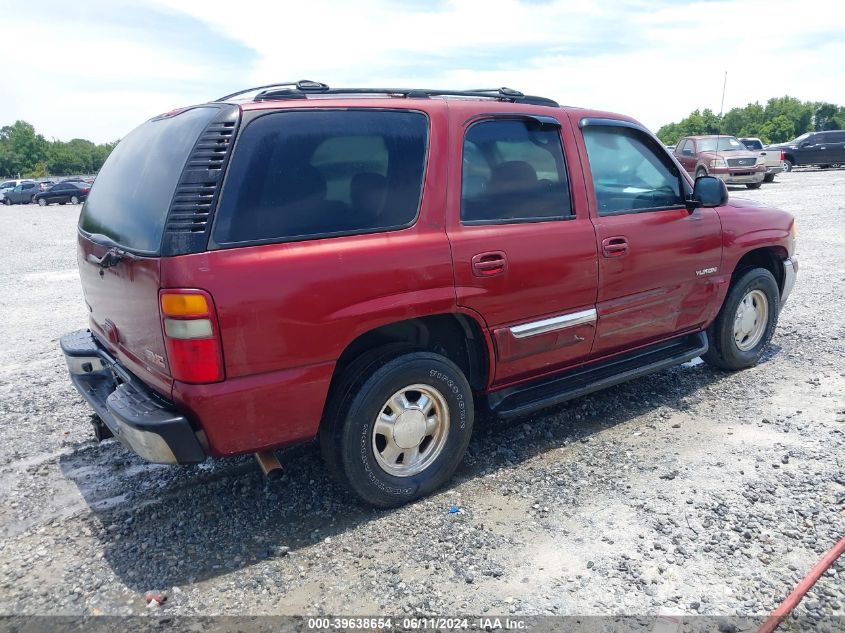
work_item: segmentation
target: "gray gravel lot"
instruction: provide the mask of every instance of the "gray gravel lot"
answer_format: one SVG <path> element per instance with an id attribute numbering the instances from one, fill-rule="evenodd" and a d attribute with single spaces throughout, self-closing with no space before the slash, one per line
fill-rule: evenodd
<path id="1" fill-rule="evenodd" d="M 480 419 L 468 456 L 450 486 L 425 500 L 391 512 L 361 508 L 326 476 L 313 444 L 282 452 L 287 474 L 280 483 L 265 483 L 250 457 L 181 468 L 148 465 L 113 441 L 94 443 L 88 409 L 70 386 L 56 340 L 63 332 L 84 327 L 86 317 L 76 273 L 74 242 L 78 206 L 13 206 L 0 209 L 0 614 L 368 614 L 651 614 L 667 610 L 690 614 L 763 616 L 775 607 L 814 564 L 845 532 L 845 288 L 845 170 L 792 172 L 757 191 L 731 191 L 792 211 L 798 219 L 800 277 L 761 365 L 737 374 L 720 373 L 694 362 L 509 423 Z M 840 559 L 798 608 L 807 622 L 845 614 L 845 561 Z M 164 606 L 148 609 L 143 595 L 152 589 L 168 595 Z"/>

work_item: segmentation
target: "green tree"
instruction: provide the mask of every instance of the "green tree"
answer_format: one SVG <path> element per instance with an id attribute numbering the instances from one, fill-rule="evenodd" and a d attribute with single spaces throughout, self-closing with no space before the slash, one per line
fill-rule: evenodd
<path id="1" fill-rule="evenodd" d="M 763 124 L 760 130 L 759 136 L 764 143 L 778 143 L 787 141 L 797 136 L 794 122 L 785 115 L 781 114 Z"/>

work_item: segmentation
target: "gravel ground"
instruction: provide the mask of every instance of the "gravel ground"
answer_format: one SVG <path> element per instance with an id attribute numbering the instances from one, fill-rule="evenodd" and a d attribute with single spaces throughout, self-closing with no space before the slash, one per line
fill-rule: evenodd
<path id="1" fill-rule="evenodd" d="M 845 170 L 792 172 L 757 191 L 733 191 L 792 211 L 798 219 L 799 280 L 768 351 L 757 368 L 734 374 L 719 373 L 696 361 L 507 424 L 481 418 L 464 464 L 449 487 L 420 502 L 391 512 L 362 508 L 327 478 L 312 444 L 282 452 L 287 474 L 280 483 L 265 483 L 251 457 L 210 462 L 191 468 L 148 465 L 112 440 L 97 446 L 88 423 L 89 411 L 71 387 L 56 342 L 61 333 L 85 326 L 85 314 L 75 267 L 74 230 L 78 207 L 0 207 L 0 549 L 0 614 L 390 614 L 655 614 L 659 612 L 760 617 L 772 610 L 845 531 L 845 230 Z M 845 561 L 839 560 L 798 608 L 805 624 L 845 615 Z M 149 590 L 166 594 L 165 605 L 150 610 L 143 597 Z"/>

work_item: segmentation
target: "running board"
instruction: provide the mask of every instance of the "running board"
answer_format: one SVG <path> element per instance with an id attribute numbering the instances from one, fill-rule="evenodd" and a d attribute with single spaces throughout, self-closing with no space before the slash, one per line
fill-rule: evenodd
<path id="1" fill-rule="evenodd" d="M 705 332 L 698 332 L 631 352 L 595 364 L 581 367 L 550 377 L 491 393 L 487 397 L 488 408 L 499 417 L 508 418 L 522 415 L 600 390 L 644 375 L 686 362 L 705 353 L 709 349 Z"/>

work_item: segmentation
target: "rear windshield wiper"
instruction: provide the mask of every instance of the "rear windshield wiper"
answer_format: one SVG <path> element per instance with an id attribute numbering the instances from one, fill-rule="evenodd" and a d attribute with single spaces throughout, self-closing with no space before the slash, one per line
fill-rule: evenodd
<path id="1" fill-rule="evenodd" d="M 124 259 L 136 260 L 137 256 L 127 251 L 122 249 L 110 238 L 102 234 L 90 234 L 89 239 L 94 242 L 101 245 L 111 247 L 102 257 L 98 257 L 91 253 L 87 254 L 87 261 L 96 265 L 103 269 L 109 268 L 114 266 Z"/>

